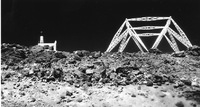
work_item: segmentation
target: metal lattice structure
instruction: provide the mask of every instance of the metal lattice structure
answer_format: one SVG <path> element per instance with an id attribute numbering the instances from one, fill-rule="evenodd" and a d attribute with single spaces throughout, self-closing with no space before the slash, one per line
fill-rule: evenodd
<path id="1" fill-rule="evenodd" d="M 147 51 L 148 53 L 148 50 L 143 42 L 140 37 L 146 37 L 157 36 L 157 38 L 152 47 L 150 48 L 155 49 L 156 49 L 161 41 L 163 37 L 166 38 L 167 41 L 171 47 L 175 52 L 179 51 L 178 44 L 177 46 L 176 40 L 180 41 L 180 42 L 188 48 L 193 46 L 189 40 L 186 35 L 173 19 L 171 17 L 146 17 L 134 18 L 126 19 L 121 26 L 114 36 L 109 46 L 106 51 L 106 52 L 110 52 L 114 48 L 120 43 L 119 47 L 118 52 L 122 52 L 124 50 L 128 43 L 131 38 L 132 38 L 138 47 L 142 52 Z M 136 22 L 153 21 L 160 21 L 158 20 L 162 20 L 166 21 L 166 24 L 163 26 L 147 26 L 131 27 L 133 26 L 129 23 L 131 22 L 138 21 Z M 157 30 L 155 29 L 159 29 L 162 31 L 159 33 L 137 33 L 137 30 L 144 30 L 148 32 L 150 30 Z M 173 23 L 174 27 L 170 27 Z M 176 32 L 175 30 L 176 28 Z"/>

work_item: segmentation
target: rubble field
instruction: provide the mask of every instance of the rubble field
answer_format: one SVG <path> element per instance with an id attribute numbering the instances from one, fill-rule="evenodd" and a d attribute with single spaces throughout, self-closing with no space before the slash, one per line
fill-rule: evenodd
<path id="1" fill-rule="evenodd" d="M 175 53 L 167 54 L 155 49 L 144 53 L 140 52 L 132 53 L 123 52 L 121 53 L 117 52 L 103 53 L 98 51 L 94 52 L 90 52 L 85 50 L 80 50 L 72 52 L 51 51 L 48 47 L 34 46 L 28 47 L 17 44 L 9 44 L 3 43 L 1 46 L 1 106 L 4 107 L 200 107 L 200 46 L 194 46 L 184 51 Z"/>

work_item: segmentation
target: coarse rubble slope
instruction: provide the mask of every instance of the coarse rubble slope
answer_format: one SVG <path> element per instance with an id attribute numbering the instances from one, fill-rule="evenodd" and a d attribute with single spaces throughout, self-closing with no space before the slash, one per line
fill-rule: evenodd
<path id="1" fill-rule="evenodd" d="M 121 53 L 117 52 L 104 53 L 100 52 L 91 52 L 84 50 L 80 50 L 72 52 L 54 52 L 45 47 L 36 46 L 28 47 L 17 44 L 9 44 L 3 43 L 1 46 L 1 106 L 4 107 L 78 107 L 200 107 L 200 47 L 196 46 L 192 47 L 185 51 L 169 54 L 162 53 L 158 50 L 152 50 L 148 53 L 143 53 L 139 52 L 135 53 L 129 53 L 125 52 Z"/>

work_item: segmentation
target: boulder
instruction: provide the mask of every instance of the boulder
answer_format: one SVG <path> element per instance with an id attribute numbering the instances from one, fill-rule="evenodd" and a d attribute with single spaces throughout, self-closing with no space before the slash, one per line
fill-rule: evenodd
<path id="1" fill-rule="evenodd" d="M 190 55 L 196 56 L 200 56 L 200 46 L 195 45 L 193 46 L 188 48 L 186 52 L 187 53 Z"/>
<path id="2" fill-rule="evenodd" d="M 180 52 L 176 52 L 172 53 L 172 56 L 175 57 L 185 57 L 186 55 L 184 51 L 178 51 Z"/>
<path id="3" fill-rule="evenodd" d="M 161 51 L 160 50 L 156 48 L 157 49 L 151 49 L 150 48 L 149 53 L 160 54 L 163 52 Z"/>
<path id="4" fill-rule="evenodd" d="M 31 52 L 36 53 L 44 51 L 44 47 L 37 45 L 33 46 L 30 48 L 30 50 Z"/>
<path id="5" fill-rule="evenodd" d="M 88 74 L 93 74 L 94 71 L 91 69 L 86 69 L 85 73 Z"/>
<path id="6" fill-rule="evenodd" d="M 89 56 L 90 54 L 90 52 L 85 50 L 79 50 L 72 52 L 80 57 Z"/>
<path id="7" fill-rule="evenodd" d="M 97 52 L 92 52 L 91 55 L 94 59 L 95 58 L 101 57 L 101 52 L 99 51 Z"/>
<path id="8" fill-rule="evenodd" d="M 54 55 L 55 57 L 60 59 L 65 58 L 67 57 L 61 52 L 56 52 Z"/>

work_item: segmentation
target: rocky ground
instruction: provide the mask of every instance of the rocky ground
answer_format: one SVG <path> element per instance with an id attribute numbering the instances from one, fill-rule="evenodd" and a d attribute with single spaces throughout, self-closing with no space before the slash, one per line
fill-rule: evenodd
<path id="1" fill-rule="evenodd" d="M 162 53 L 158 50 L 152 50 L 148 53 L 143 53 L 139 52 L 135 53 L 111 53 L 91 52 L 83 50 L 81 51 L 75 51 L 71 53 L 67 52 L 55 52 L 46 47 L 35 46 L 31 47 L 22 46 L 17 44 L 4 44 L 1 45 L 1 106 L 4 107 L 200 107 L 200 49 L 197 45 L 185 51 L 177 53 L 167 54 Z"/>

